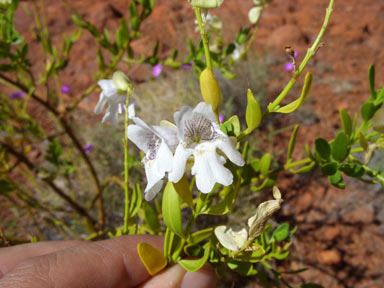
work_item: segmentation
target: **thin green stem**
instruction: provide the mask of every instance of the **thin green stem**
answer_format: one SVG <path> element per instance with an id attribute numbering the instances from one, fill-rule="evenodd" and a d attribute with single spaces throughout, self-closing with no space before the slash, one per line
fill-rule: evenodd
<path id="1" fill-rule="evenodd" d="M 268 108 L 264 116 L 270 112 L 274 111 L 274 110 L 280 103 L 295 84 L 308 63 L 312 57 L 316 54 L 317 50 L 321 47 L 321 40 L 323 37 L 327 27 L 332 11 L 334 0 L 330 0 L 328 8 L 326 9 L 326 13 L 323 24 L 319 33 L 315 41 L 312 46 L 308 50 L 304 58 L 299 67 L 291 79 L 283 90 L 280 94 L 272 103 L 268 105 Z"/>
<path id="2" fill-rule="evenodd" d="M 123 234 L 128 234 L 129 211 L 129 146 L 128 133 L 129 115 L 128 111 L 129 101 L 130 95 L 132 94 L 132 90 L 130 88 L 127 93 L 126 101 L 125 114 L 125 123 L 124 146 L 125 150 L 124 151 L 124 164 L 125 186 L 125 202 L 124 219 L 124 223 Z"/>
<path id="3" fill-rule="evenodd" d="M 212 69 L 212 63 L 210 55 L 208 38 L 204 30 L 203 21 L 201 15 L 201 13 L 200 8 L 194 7 L 195 14 L 197 19 L 200 32 L 205 54 L 206 60 L 206 64 L 209 69 Z"/>

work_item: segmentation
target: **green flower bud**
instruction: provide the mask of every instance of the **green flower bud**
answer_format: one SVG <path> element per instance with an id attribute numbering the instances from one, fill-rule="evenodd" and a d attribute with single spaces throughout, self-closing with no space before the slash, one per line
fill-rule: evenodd
<path id="1" fill-rule="evenodd" d="M 221 99 L 221 95 L 217 80 L 216 80 L 214 75 L 211 69 L 207 67 L 201 74 L 200 77 L 200 85 L 202 97 L 203 99 L 206 103 L 211 105 L 214 112 L 217 113 L 217 109 L 220 103 Z"/>
<path id="2" fill-rule="evenodd" d="M 133 89 L 133 87 L 129 79 L 124 73 L 120 71 L 115 71 L 112 77 L 112 80 L 117 89 L 119 94 L 128 93 L 132 93 Z"/>
<path id="3" fill-rule="evenodd" d="M 219 7 L 223 4 L 224 0 L 189 0 L 190 4 L 195 7 L 206 9 L 211 8 L 215 8 Z"/>

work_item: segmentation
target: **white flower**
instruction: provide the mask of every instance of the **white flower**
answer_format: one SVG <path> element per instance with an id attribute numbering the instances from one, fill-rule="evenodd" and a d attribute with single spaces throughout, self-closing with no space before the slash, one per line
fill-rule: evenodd
<path id="1" fill-rule="evenodd" d="M 144 164 L 147 181 L 147 185 L 145 189 L 145 199 L 148 201 L 152 200 L 160 190 L 163 184 L 163 180 L 166 172 L 170 172 L 172 169 L 172 162 L 173 156 L 172 151 L 174 151 L 177 145 L 176 128 L 172 129 L 160 126 L 149 126 L 144 121 L 137 117 L 132 117 L 132 119 L 136 125 L 128 125 L 128 138 L 141 150 L 147 154 L 142 160 Z M 133 109 L 131 104 L 129 108 Z"/>
<path id="2" fill-rule="evenodd" d="M 222 225 L 215 228 L 214 232 L 218 240 L 222 246 L 230 250 L 235 251 L 239 251 L 245 244 L 247 240 L 253 240 L 257 237 L 262 234 L 265 228 L 267 222 L 272 215 L 274 213 L 279 209 L 282 202 L 281 194 L 278 188 L 274 185 L 273 191 L 273 195 L 276 200 L 272 200 L 266 201 L 261 203 L 256 210 L 255 215 L 248 219 L 248 223 L 249 232 L 244 228 L 239 231 L 233 231 L 230 227 Z"/>
<path id="3" fill-rule="evenodd" d="M 106 121 L 111 121 L 113 125 L 118 125 L 118 119 L 117 115 L 122 113 L 122 106 L 126 100 L 126 94 L 119 94 L 117 89 L 113 81 L 114 80 L 101 80 L 97 83 L 102 89 L 100 96 L 99 101 L 96 106 L 94 112 L 95 114 L 99 114 L 103 110 L 104 106 L 108 103 L 109 105 L 105 114 L 102 120 L 102 124 Z"/>
<path id="4" fill-rule="evenodd" d="M 194 164 L 192 168 L 192 175 L 196 175 L 196 184 L 198 189 L 204 193 L 209 193 L 217 182 L 225 186 L 231 185 L 233 181 L 233 176 L 230 170 L 225 167 L 226 159 L 215 151 L 218 149 L 231 161 L 239 166 L 243 166 L 245 162 L 241 154 L 235 149 L 235 143 L 221 130 L 211 106 L 204 102 L 200 102 L 193 111 L 191 107 L 183 107 L 180 111 L 176 112 L 174 116 L 178 131 L 179 142 L 173 160 L 173 166 L 172 171 L 169 175 L 169 180 L 175 183 L 179 181 L 184 174 L 187 160 L 192 154 L 194 157 Z"/>

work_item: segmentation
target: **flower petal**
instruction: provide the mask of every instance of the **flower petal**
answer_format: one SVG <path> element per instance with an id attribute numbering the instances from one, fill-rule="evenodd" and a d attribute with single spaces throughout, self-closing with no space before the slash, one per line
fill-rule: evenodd
<path id="1" fill-rule="evenodd" d="M 105 105 L 108 101 L 108 99 L 104 96 L 103 92 L 103 90 L 100 94 L 98 103 L 97 104 L 94 110 L 95 115 L 100 114 L 100 113 L 103 109 Z"/>
<path id="2" fill-rule="evenodd" d="M 217 154 L 214 145 L 208 145 L 205 143 L 197 146 L 194 152 L 194 164 L 192 168 L 192 175 L 196 175 L 196 184 L 198 189 L 203 193 L 210 193 L 216 183 L 219 183 L 225 186 L 232 184 L 233 180 L 233 176 L 230 170 L 224 167 L 225 159 Z"/>
<path id="3" fill-rule="evenodd" d="M 152 126 L 152 128 L 156 131 L 156 135 L 164 140 L 173 153 L 174 153 L 179 142 L 177 135 L 177 131 L 160 126 Z"/>
<path id="4" fill-rule="evenodd" d="M 210 121 L 212 122 L 212 124 L 216 123 L 217 125 L 217 120 L 211 105 L 204 102 L 200 102 L 193 110 L 193 113 L 197 113 L 201 114 Z"/>
<path id="5" fill-rule="evenodd" d="M 99 82 L 98 80 L 98 85 L 102 88 L 104 95 L 109 98 L 116 94 L 117 94 L 117 89 L 114 84 L 112 80 L 100 80 Z"/>
<path id="6" fill-rule="evenodd" d="M 145 195 L 144 197 L 146 201 L 150 201 L 154 199 L 157 194 L 161 189 L 163 185 L 164 180 L 159 180 L 159 181 L 155 183 L 151 183 L 152 185 L 149 183 L 148 183 L 144 193 Z"/>
<path id="7" fill-rule="evenodd" d="M 244 245 L 247 240 L 248 236 L 247 230 L 244 227 L 242 230 L 238 231 L 233 231 L 232 228 L 223 225 L 215 228 L 214 232 L 221 245 L 228 249 L 233 251 L 237 251 Z"/>
<path id="8" fill-rule="evenodd" d="M 224 137 L 219 137 L 215 142 L 216 146 L 227 156 L 230 161 L 239 166 L 243 166 L 245 163 L 241 153 L 236 149 L 235 145 L 231 140 L 231 139 L 226 136 Z"/>
<path id="9" fill-rule="evenodd" d="M 103 123 L 108 120 L 110 120 L 114 126 L 118 124 L 118 116 L 117 118 L 119 108 L 119 104 L 113 103 L 115 102 L 110 102 L 105 115 L 102 120 Z"/>
<path id="10" fill-rule="evenodd" d="M 129 105 L 128 108 L 128 117 L 129 119 L 133 119 L 135 116 L 135 103 L 133 103 Z"/>
<path id="11" fill-rule="evenodd" d="M 191 149 L 185 148 L 181 142 L 177 147 L 173 159 L 173 164 L 172 171 L 169 175 L 168 177 L 171 182 L 177 183 L 182 177 L 184 175 L 186 163 L 188 158 L 193 154 L 193 150 Z"/>
<path id="12" fill-rule="evenodd" d="M 178 130 L 178 136 L 180 140 L 183 140 L 184 138 L 184 123 L 185 121 L 193 118 L 193 115 L 191 107 L 185 106 L 181 108 L 180 111 L 175 112 L 174 117 L 175 122 Z"/>
<path id="13" fill-rule="evenodd" d="M 137 125 L 129 125 L 128 128 L 128 139 L 134 143 L 139 149 L 146 153 L 148 152 L 148 145 L 149 143 L 152 139 L 153 135 L 152 131 L 141 127 Z"/>

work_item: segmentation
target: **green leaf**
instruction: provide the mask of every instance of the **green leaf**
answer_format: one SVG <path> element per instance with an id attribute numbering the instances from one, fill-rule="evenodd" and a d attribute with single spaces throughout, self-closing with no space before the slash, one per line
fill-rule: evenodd
<path id="1" fill-rule="evenodd" d="M 132 194 L 131 200 L 130 202 L 129 215 L 132 217 L 136 215 L 141 207 L 142 201 L 142 193 L 139 184 L 136 184 L 133 189 Z"/>
<path id="2" fill-rule="evenodd" d="M 377 110 L 375 105 L 371 102 L 366 102 L 362 105 L 361 109 L 361 113 L 362 117 L 365 122 L 369 121 L 375 114 Z"/>
<path id="3" fill-rule="evenodd" d="M 160 224 L 158 219 L 158 215 L 157 215 L 155 210 L 152 207 L 152 206 L 145 202 L 144 203 L 143 207 L 144 213 L 144 217 L 147 224 L 152 231 L 155 232 L 159 231 L 160 227 Z"/>
<path id="4" fill-rule="evenodd" d="M 246 276 L 250 276 L 258 274 L 256 268 L 255 270 L 252 263 L 241 262 L 234 259 L 229 259 L 227 265 L 231 270 L 233 270 L 242 275 Z"/>
<path id="5" fill-rule="evenodd" d="M 271 163 L 271 155 L 269 153 L 265 153 L 267 154 L 264 154 L 260 161 L 260 173 L 265 176 L 268 174 Z"/>
<path id="6" fill-rule="evenodd" d="M 340 171 L 337 171 L 334 175 L 330 176 L 328 176 L 328 179 L 331 184 L 338 188 L 343 189 L 345 188 L 345 184 L 343 183 L 343 179 L 341 174 Z"/>
<path id="7" fill-rule="evenodd" d="M 313 169 L 313 168 L 316 164 L 316 162 L 314 161 L 309 164 L 298 169 L 294 170 L 295 169 L 290 169 L 289 171 L 294 174 L 302 174 L 307 173 Z"/>
<path id="8" fill-rule="evenodd" d="M 190 235 L 189 235 L 188 239 L 188 243 L 191 244 L 197 244 L 204 240 L 208 238 L 212 235 L 213 229 L 212 227 L 208 228 L 205 229 L 201 230 L 200 230 Z"/>
<path id="9" fill-rule="evenodd" d="M 333 162 L 329 162 L 331 163 L 328 163 L 324 165 L 323 165 L 321 169 L 323 174 L 328 176 L 333 175 L 337 172 L 338 167 L 337 163 Z"/>
<path id="10" fill-rule="evenodd" d="M 236 255 L 236 259 L 246 262 L 253 263 L 261 262 L 260 261 L 265 254 L 266 253 L 262 246 L 254 244 L 252 244 L 252 248 L 255 250 L 249 251 L 244 251 Z"/>
<path id="11" fill-rule="evenodd" d="M 181 217 L 180 198 L 179 194 L 176 191 L 172 182 L 168 182 L 164 190 L 163 196 L 162 207 L 163 218 L 166 225 L 170 229 L 177 235 L 183 238 L 184 236 Z"/>
<path id="12" fill-rule="evenodd" d="M 347 136 L 350 137 L 352 133 L 352 121 L 350 116 L 347 111 L 346 111 L 342 109 L 339 111 L 342 123 L 343 128 Z"/>
<path id="13" fill-rule="evenodd" d="M 205 250 L 204 248 L 204 253 L 203 257 L 199 259 L 195 259 L 191 260 L 185 259 L 179 260 L 178 263 L 186 270 L 190 272 L 195 272 L 201 269 L 207 261 L 209 257 L 210 249 L 210 245 L 206 245 Z"/>
<path id="14" fill-rule="evenodd" d="M 331 154 L 331 148 L 327 141 L 322 138 L 317 138 L 315 141 L 315 151 L 322 159 L 327 160 L 328 160 Z"/>
<path id="15" fill-rule="evenodd" d="M 359 142 L 361 146 L 364 150 L 367 150 L 369 145 L 368 142 L 363 134 L 360 131 L 359 136 Z"/>
<path id="16" fill-rule="evenodd" d="M 277 240 L 278 241 L 282 241 L 286 239 L 290 234 L 289 228 L 289 224 L 287 223 L 283 223 L 275 229 L 271 237 L 272 238 Z"/>
<path id="17" fill-rule="evenodd" d="M 373 63 L 369 68 L 368 75 L 369 83 L 369 87 L 372 99 L 376 99 L 375 82 L 375 67 Z"/>
<path id="18" fill-rule="evenodd" d="M 144 242 L 140 242 L 139 244 L 138 242 L 137 248 L 138 254 L 140 258 L 146 269 L 151 276 L 153 276 L 160 272 L 162 270 L 167 266 L 167 262 L 162 253 L 157 249 L 149 244 Z"/>
<path id="19" fill-rule="evenodd" d="M 292 158 L 292 154 L 294 150 L 296 142 L 296 138 L 298 131 L 300 127 L 300 126 L 298 123 L 294 128 L 290 138 L 288 150 L 287 155 L 287 164 Z"/>
<path id="20" fill-rule="evenodd" d="M 346 163 L 348 164 L 344 164 L 340 165 L 339 169 L 345 173 L 347 175 L 351 177 L 355 177 L 358 178 L 363 176 L 365 172 L 365 170 L 363 166 L 358 164 L 350 163 Z"/>
<path id="21" fill-rule="evenodd" d="M 250 28 L 241 29 L 243 28 L 241 28 L 237 36 L 236 42 L 239 44 L 242 44 L 247 41 L 248 36 L 250 31 Z"/>
<path id="22" fill-rule="evenodd" d="M 377 125 L 379 126 L 374 126 L 373 129 L 375 131 L 383 134 L 384 132 L 384 125 Z"/>
<path id="23" fill-rule="evenodd" d="M 247 96 L 246 120 L 247 126 L 246 134 L 247 134 L 251 133 L 254 129 L 258 127 L 260 123 L 262 118 L 262 114 L 259 103 L 258 103 L 250 89 L 248 89 Z"/>
<path id="24" fill-rule="evenodd" d="M 311 73 L 309 71 L 306 75 L 304 84 L 301 95 L 299 99 L 297 99 L 289 104 L 280 108 L 272 112 L 285 113 L 290 113 L 294 111 L 300 107 L 303 104 L 307 97 L 310 91 L 312 83 L 313 78 Z"/>
<path id="25" fill-rule="evenodd" d="M 186 202 L 188 206 L 193 207 L 193 204 L 192 193 L 190 190 L 189 184 L 187 179 L 185 175 L 184 175 L 179 182 L 175 183 L 173 183 L 173 185 L 176 191 L 182 199 Z"/>
<path id="26" fill-rule="evenodd" d="M 349 146 L 348 148 L 349 142 L 348 138 L 343 130 L 342 132 L 341 130 L 331 144 L 331 153 L 333 158 L 338 161 L 341 162 L 348 156 L 349 152 Z"/>
<path id="27" fill-rule="evenodd" d="M 199 245 L 191 244 L 184 246 L 184 252 L 187 256 L 191 257 L 195 257 L 200 258 L 204 255 L 204 249 Z"/>
<path id="28" fill-rule="evenodd" d="M 282 260 L 288 257 L 289 255 L 289 251 L 285 251 L 283 252 L 278 252 L 273 254 L 273 257 L 278 260 Z"/>
<path id="29" fill-rule="evenodd" d="M 205 214 L 214 215 L 224 215 L 228 213 L 232 208 L 237 198 L 238 193 L 238 189 L 229 186 L 224 188 L 224 190 L 230 190 L 230 192 L 226 194 L 226 195 L 223 200 L 218 203 L 218 204 L 211 206 L 207 209 L 202 211 L 201 213 Z"/>

